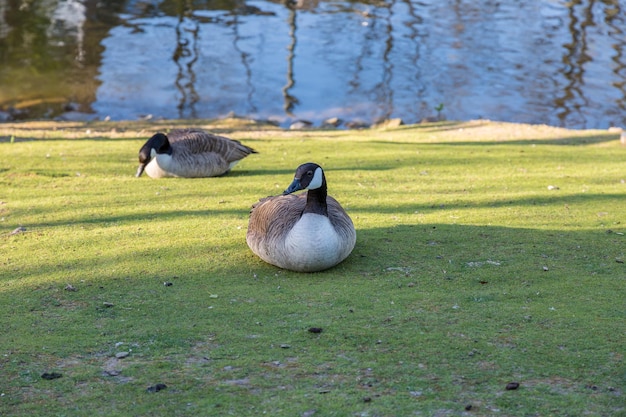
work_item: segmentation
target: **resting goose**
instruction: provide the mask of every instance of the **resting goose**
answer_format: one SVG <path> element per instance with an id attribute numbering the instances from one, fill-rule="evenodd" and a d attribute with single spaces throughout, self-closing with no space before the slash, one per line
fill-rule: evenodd
<path id="1" fill-rule="evenodd" d="M 145 171 L 151 178 L 174 177 L 206 177 L 219 176 L 225 174 L 240 160 L 252 153 L 257 153 L 253 149 L 242 144 L 238 141 L 208 133 L 203 130 L 191 128 L 172 130 L 167 137 L 164 133 L 157 133 L 148 140 L 139 151 L 139 167 L 135 176 L 139 177 Z"/>
<path id="2" fill-rule="evenodd" d="M 354 226 L 349 216 L 335 199 L 327 194 L 327 185 L 324 173 L 321 167 L 314 163 L 306 163 L 297 168 L 293 182 L 281 195 L 264 198 L 253 206 L 250 216 L 246 239 L 248 245 L 253 252 L 266 262 L 284 269 L 300 272 L 314 272 L 331 268 L 347 258 L 355 246 L 356 234 Z M 309 191 L 296 195 L 291 194 L 305 189 Z"/>

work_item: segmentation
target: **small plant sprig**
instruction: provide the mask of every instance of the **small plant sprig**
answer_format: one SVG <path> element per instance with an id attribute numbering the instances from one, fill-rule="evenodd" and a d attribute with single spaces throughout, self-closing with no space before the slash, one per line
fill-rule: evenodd
<path id="1" fill-rule="evenodd" d="M 437 112 L 437 118 L 438 120 L 442 120 L 442 115 L 441 115 L 444 108 L 444 104 L 442 103 L 438 104 L 440 105 L 435 106 L 435 108 L 434 108 Z"/>

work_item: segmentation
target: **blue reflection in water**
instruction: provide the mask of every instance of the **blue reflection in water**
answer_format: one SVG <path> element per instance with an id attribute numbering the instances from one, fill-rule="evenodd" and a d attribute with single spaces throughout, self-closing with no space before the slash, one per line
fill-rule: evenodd
<path id="1" fill-rule="evenodd" d="M 397 116 L 411 123 L 437 114 L 438 107 L 448 119 L 466 120 L 478 118 L 557 125 L 575 128 L 605 128 L 613 125 L 626 126 L 626 8 L 619 0 L 535 1 L 392 0 L 360 3 L 308 0 L 280 3 L 265 1 L 119 1 L 117 17 L 97 41 L 102 50 L 92 64 L 98 68 L 92 91 L 78 93 L 70 87 L 67 99 L 78 101 L 84 110 L 94 111 L 100 118 L 133 119 L 147 114 L 167 118 L 214 118 L 232 114 L 287 123 L 296 119 L 306 119 L 318 124 L 330 117 L 369 122 Z M 97 33 L 92 30 L 72 31 L 81 35 L 82 56 L 95 50 L 84 47 Z M 73 68 L 69 76 L 87 80 L 95 73 Z M 0 107 L 17 101 L 7 93 L 0 93 Z M 85 2 L 88 26 L 93 15 L 94 2 Z M 0 90 L 13 91 L 4 77 L 0 68 Z M 11 38 L 0 30 L 0 54 L 3 37 Z"/>

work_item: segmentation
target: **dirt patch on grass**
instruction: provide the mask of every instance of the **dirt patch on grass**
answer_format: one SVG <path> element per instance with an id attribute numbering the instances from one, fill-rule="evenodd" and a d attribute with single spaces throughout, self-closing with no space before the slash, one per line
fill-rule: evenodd
<path id="1" fill-rule="evenodd" d="M 73 122 L 35 121 L 8 123 L 0 123 L 0 142 L 51 139 L 61 139 L 106 138 L 110 139 L 131 138 L 145 138 L 159 131 L 167 131 L 172 129 L 191 126 L 201 128 L 217 133 L 231 134 L 236 138 L 244 136 L 249 137 L 262 137 L 271 132 L 272 136 L 302 138 L 313 135 L 319 137 L 323 129 L 294 130 L 284 130 L 268 122 L 239 118 L 200 120 L 115 121 Z M 486 120 L 474 120 L 463 122 L 454 122 L 450 121 L 412 125 L 405 125 L 392 129 L 384 129 L 374 128 L 357 130 L 367 136 L 369 132 L 384 135 L 384 131 L 403 132 L 413 132 L 417 130 L 422 133 L 430 133 L 438 140 L 443 139 L 455 143 L 486 141 L 495 142 L 556 140 L 560 143 L 570 145 L 596 143 L 620 139 L 620 132 L 616 130 L 572 130 L 544 125 L 533 125 L 497 122 Z M 326 130 L 332 138 L 334 132 L 341 133 L 345 130 Z"/>

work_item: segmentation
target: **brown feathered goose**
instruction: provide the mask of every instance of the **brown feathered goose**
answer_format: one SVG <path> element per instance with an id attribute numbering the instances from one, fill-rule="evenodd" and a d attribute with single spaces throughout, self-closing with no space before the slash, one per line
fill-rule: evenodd
<path id="1" fill-rule="evenodd" d="M 254 149 L 244 145 L 238 141 L 209 133 L 203 130 L 190 128 L 173 130 L 167 135 L 158 132 L 148 140 L 139 151 L 139 167 L 136 174 L 137 178 L 145 171 L 151 178 L 176 177 L 186 177 L 190 178 L 219 176 L 225 174 L 242 159 L 252 153 L 257 153 Z"/>
<path id="2" fill-rule="evenodd" d="M 253 206 L 250 216 L 246 239 L 248 245 L 253 252 L 266 262 L 284 269 L 300 272 L 311 272 L 320 271 L 333 267 L 348 257 L 355 245 L 356 233 L 352 220 L 338 202 L 332 197 L 327 195 L 327 185 L 324 173 L 321 167 L 314 163 L 306 163 L 297 168 L 293 182 L 281 195 L 264 198 Z M 291 194 L 300 190 L 308 190 L 298 195 Z"/>

